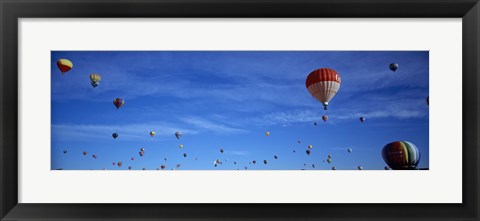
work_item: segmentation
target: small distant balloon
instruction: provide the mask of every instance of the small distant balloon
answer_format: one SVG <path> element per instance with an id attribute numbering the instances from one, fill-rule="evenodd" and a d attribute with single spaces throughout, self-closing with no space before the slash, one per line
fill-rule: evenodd
<path id="1" fill-rule="evenodd" d="M 274 159 L 278 159 L 278 156 L 276 155 L 274 155 Z"/>
<path id="2" fill-rule="evenodd" d="M 330 158 L 329 157 L 326 161 L 330 164 L 333 160 Z"/>
<path id="3" fill-rule="evenodd" d="M 149 133 L 151 137 L 154 137 L 156 133 L 154 132 L 156 131 L 150 131 L 150 133 Z"/>
<path id="4" fill-rule="evenodd" d="M 268 132 L 265 132 L 266 137 L 267 136 L 270 136 L 270 132 L 266 131 Z"/>
<path id="5" fill-rule="evenodd" d="M 311 152 L 308 148 L 306 151 L 307 155 L 310 155 Z"/>
<path id="6" fill-rule="evenodd" d="M 358 170 L 363 170 L 363 166 L 358 166 Z"/>
<path id="7" fill-rule="evenodd" d="M 118 133 L 113 133 L 112 136 L 115 140 L 118 136 Z"/>
<path id="8" fill-rule="evenodd" d="M 144 151 L 140 151 L 139 153 L 140 157 L 143 157 L 144 153 Z"/>
<path id="9" fill-rule="evenodd" d="M 263 161 L 265 165 L 269 162 L 266 160 Z"/>
<path id="10" fill-rule="evenodd" d="M 92 155 L 92 157 L 96 159 L 98 157 L 96 155 Z"/>
<path id="11" fill-rule="evenodd" d="M 336 167 L 334 166 L 333 165 L 332 170 L 336 170 Z"/>
<path id="12" fill-rule="evenodd" d="M 365 122 L 365 119 L 367 118 L 363 117 L 361 117 L 359 118 L 360 122 L 363 122 L 361 123 Z"/>
<path id="13" fill-rule="evenodd" d="M 145 151 L 145 149 L 143 148 L 139 149 L 142 151 Z"/>
<path id="14" fill-rule="evenodd" d="M 312 164 L 312 168 L 315 168 L 316 167 L 315 164 Z"/>
<path id="15" fill-rule="evenodd" d="M 84 150 L 83 155 L 86 156 L 87 154 L 86 150 L 85 152 Z"/>
<path id="16" fill-rule="evenodd" d="M 118 167 L 120 167 L 124 164 L 121 162 L 119 162 L 117 163 Z"/>
<path id="17" fill-rule="evenodd" d="M 67 152 L 67 150 L 63 150 L 63 153 L 66 154 Z"/>
<path id="18" fill-rule="evenodd" d="M 220 152 L 223 153 L 224 153 L 224 149 L 220 149 Z"/>
<path id="19" fill-rule="evenodd" d="M 179 147 L 181 149 L 185 146 L 182 144 L 180 144 Z"/>
<path id="20" fill-rule="evenodd" d="M 186 159 L 187 155 L 185 152 L 183 155 Z"/>
<path id="21" fill-rule="evenodd" d="M 317 122 L 314 122 L 314 126 L 317 126 Z"/>
<path id="22" fill-rule="evenodd" d="M 389 69 L 394 72 L 398 69 L 399 65 L 396 63 L 392 63 L 389 65 Z"/>
<path id="23" fill-rule="evenodd" d="M 301 140 L 297 140 L 297 143 L 301 143 Z"/>
<path id="24" fill-rule="evenodd" d="M 124 100 L 120 98 L 117 98 L 113 100 L 113 102 L 114 106 L 118 109 L 124 105 Z"/>
<path id="25" fill-rule="evenodd" d="M 127 168 L 130 170 L 133 168 L 130 166 Z"/>
<path id="26" fill-rule="evenodd" d="M 256 160 L 254 160 L 251 162 L 255 165 L 256 164 Z"/>
<path id="27" fill-rule="evenodd" d="M 101 76 L 100 74 L 92 73 L 91 75 L 90 73 L 90 77 L 89 75 L 91 82 L 91 84 L 94 88 L 100 85 Z"/>
<path id="28" fill-rule="evenodd" d="M 169 159 L 165 158 L 164 157 L 164 161 L 167 161 Z"/>
<path id="29" fill-rule="evenodd" d="M 309 148 L 307 149 L 312 149 L 314 147 L 311 145 L 306 146 Z"/>
<path id="30" fill-rule="evenodd" d="M 112 165 L 116 165 L 116 162 L 113 162 Z"/>
<path id="31" fill-rule="evenodd" d="M 322 119 L 325 123 L 328 119 L 328 116 L 327 115 L 323 115 L 322 118 Z"/>
<path id="32" fill-rule="evenodd" d="M 134 157 L 131 157 L 132 162 L 134 159 Z"/>
<path id="33" fill-rule="evenodd" d="M 353 150 L 351 149 L 353 148 L 349 148 L 347 149 L 348 153 L 352 153 Z"/>
<path id="34" fill-rule="evenodd" d="M 329 153 L 327 156 L 328 159 L 331 159 L 332 157 Z"/>
<path id="35" fill-rule="evenodd" d="M 180 132 L 175 132 L 175 135 L 177 139 L 179 139 L 184 135 Z"/>
<path id="36" fill-rule="evenodd" d="M 62 75 L 69 71 L 73 68 L 73 64 L 70 60 L 64 59 L 60 59 L 58 60 L 57 61 L 57 66 L 61 72 L 62 74 Z"/>
<path id="37" fill-rule="evenodd" d="M 164 170 L 166 166 L 165 165 L 161 165 L 161 169 Z"/>

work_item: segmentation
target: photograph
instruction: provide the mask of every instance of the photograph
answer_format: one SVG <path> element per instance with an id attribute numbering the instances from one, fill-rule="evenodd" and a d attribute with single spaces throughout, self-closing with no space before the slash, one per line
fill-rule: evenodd
<path id="1" fill-rule="evenodd" d="M 338 170 L 382 170 L 386 173 L 396 170 L 429 170 L 429 51 L 373 51 L 51 51 L 51 170 L 205 170 L 327 170 L 333 172 Z"/>

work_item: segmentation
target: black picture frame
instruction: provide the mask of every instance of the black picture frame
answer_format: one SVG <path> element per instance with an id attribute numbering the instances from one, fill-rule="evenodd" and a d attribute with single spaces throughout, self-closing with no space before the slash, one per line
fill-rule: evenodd
<path id="1" fill-rule="evenodd" d="M 0 121 L 1 128 L 0 139 L 0 220 L 193 220 L 377 220 L 479 220 L 479 162 L 478 115 L 479 76 L 480 5 L 478 0 L 273 0 L 144 0 L 140 1 L 130 0 L 109 1 L 79 0 L 0 0 L 0 28 L 1 32 L 0 43 L 1 54 L 0 65 L 1 69 L 0 80 L 1 84 L 0 97 L 1 110 Z M 463 77 L 462 81 L 463 123 L 463 175 L 463 204 L 457 204 L 18 204 L 18 81 L 17 77 L 18 51 L 18 18 L 83 18 L 184 17 L 209 17 L 218 18 L 235 17 L 284 18 L 303 17 L 315 17 L 426 18 L 440 18 L 449 17 L 462 18 Z"/>

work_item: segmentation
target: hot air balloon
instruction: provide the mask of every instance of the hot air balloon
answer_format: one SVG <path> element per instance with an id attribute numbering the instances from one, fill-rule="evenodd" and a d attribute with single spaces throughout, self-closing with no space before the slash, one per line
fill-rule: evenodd
<path id="1" fill-rule="evenodd" d="M 296 150 L 293 150 L 293 153 L 296 153 Z"/>
<path id="2" fill-rule="evenodd" d="M 309 154 L 311 153 L 309 149 L 306 150 L 307 155 L 311 155 Z"/>
<path id="3" fill-rule="evenodd" d="M 150 131 L 150 133 L 149 133 L 151 137 L 154 137 L 156 133 L 154 132 L 156 131 Z"/>
<path id="4" fill-rule="evenodd" d="M 329 153 L 327 156 L 328 159 L 331 159 L 332 157 Z"/>
<path id="5" fill-rule="evenodd" d="M 347 149 L 348 153 L 352 153 L 350 152 L 354 151 L 350 148 Z"/>
<path id="6" fill-rule="evenodd" d="M 335 70 L 328 68 L 321 68 L 311 72 L 306 79 L 306 87 L 309 92 L 312 96 L 323 104 L 325 110 L 327 110 L 328 105 L 330 101 L 337 93 L 340 87 L 341 79 L 339 75 Z"/>
<path id="7" fill-rule="evenodd" d="M 142 168 L 142 170 L 148 170 L 146 168 Z"/>
<path id="8" fill-rule="evenodd" d="M 363 167 L 361 166 L 356 167 L 359 169 L 357 170 L 363 170 Z"/>
<path id="9" fill-rule="evenodd" d="M 426 97 L 426 103 L 428 107 L 429 105 L 429 96 Z"/>
<path id="10" fill-rule="evenodd" d="M 332 158 L 328 158 L 326 161 L 330 164 L 332 162 Z"/>
<path id="11" fill-rule="evenodd" d="M 265 165 L 269 162 L 266 160 L 263 161 Z"/>
<path id="12" fill-rule="evenodd" d="M 101 75 L 94 73 L 92 74 L 90 74 L 91 85 L 94 87 L 96 87 L 100 85 Z"/>
<path id="13" fill-rule="evenodd" d="M 163 159 L 166 161 L 169 159 L 165 158 Z"/>
<path id="14" fill-rule="evenodd" d="M 92 157 L 96 159 L 98 157 L 96 155 L 92 155 Z"/>
<path id="15" fill-rule="evenodd" d="M 181 164 L 177 164 L 176 167 L 177 168 L 181 167 Z"/>
<path id="16" fill-rule="evenodd" d="M 312 164 L 312 168 L 315 168 L 316 167 L 315 164 Z"/>
<path id="17" fill-rule="evenodd" d="M 118 109 L 124 105 L 124 100 L 120 98 L 117 98 L 113 100 L 113 102 L 114 106 Z"/>
<path id="18" fill-rule="evenodd" d="M 146 149 L 142 148 L 139 150 L 143 151 Z"/>
<path id="19" fill-rule="evenodd" d="M 84 150 L 83 155 L 86 156 L 87 154 L 86 150 L 85 152 Z"/>
<path id="20" fill-rule="evenodd" d="M 278 156 L 276 155 L 274 155 L 274 159 L 278 159 Z"/>
<path id="21" fill-rule="evenodd" d="M 256 160 L 254 160 L 251 162 L 255 165 L 256 164 Z"/>
<path id="22" fill-rule="evenodd" d="M 389 170 L 390 169 L 387 165 L 386 167 L 385 165 L 384 170 Z"/>
<path id="23" fill-rule="evenodd" d="M 175 135 L 177 139 L 179 139 L 184 135 L 180 132 L 175 132 Z"/>
<path id="24" fill-rule="evenodd" d="M 185 152 L 183 155 L 186 159 L 187 155 Z"/>
<path id="25" fill-rule="evenodd" d="M 297 139 L 297 143 L 301 143 L 301 142 L 300 138 L 298 141 Z"/>
<path id="26" fill-rule="evenodd" d="M 417 147 L 413 143 L 405 141 L 398 141 L 387 144 L 383 147 L 382 152 L 382 156 L 384 160 L 389 167 L 394 170 L 412 170 L 416 168 L 420 160 L 420 153 Z"/>
<path id="27" fill-rule="evenodd" d="M 117 163 L 118 167 L 120 167 L 124 164 L 121 162 L 119 162 Z"/>
<path id="28" fill-rule="evenodd" d="M 219 152 L 224 153 L 224 150 L 222 149 L 219 150 L 221 151 Z"/>
<path id="29" fill-rule="evenodd" d="M 161 165 L 161 169 L 164 170 L 166 166 L 165 165 Z"/>
<path id="30" fill-rule="evenodd" d="M 131 157 L 132 162 L 134 159 L 134 157 Z"/>
<path id="31" fill-rule="evenodd" d="M 67 150 L 63 150 L 63 153 L 66 154 L 67 152 Z"/>
<path id="32" fill-rule="evenodd" d="M 116 165 L 116 162 L 113 162 L 112 165 Z"/>
<path id="33" fill-rule="evenodd" d="M 144 151 L 140 151 L 139 153 L 140 157 L 143 157 L 144 153 Z"/>
<path id="34" fill-rule="evenodd" d="M 314 126 L 317 126 L 317 124 L 318 123 L 314 122 Z"/>
<path id="35" fill-rule="evenodd" d="M 244 169 L 247 170 L 248 169 L 245 165 Z"/>
<path id="36" fill-rule="evenodd" d="M 235 160 L 234 162 L 235 166 L 237 164 Z"/>
<path id="37" fill-rule="evenodd" d="M 268 132 L 265 132 L 266 137 L 267 136 L 270 136 L 270 132 L 266 131 Z"/>
<path id="38" fill-rule="evenodd" d="M 307 149 L 312 149 L 314 147 L 311 145 L 306 146 L 309 148 Z"/>
<path id="39" fill-rule="evenodd" d="M 115 140 L 118 136 L 118 133 L 113 133 L 112 136 Z"/>
<path id="40" fill-rule="evenodd" d="M 398 69 L 399 65 L 396 63 L 392 63 L 389 65 L 389 69 L 394 72 Z"/>
<path id="41" fill-rule="evenodd" d="M 127 168 L 130 170 L 133 168 L 130 166 Z"/>
<path id="42" fill-rule="evenodd" d="M 181 149 L 185 146 L 182 144 L 180 144 L 179 147 Z"/>
<path id="43" fill-rule="evenodd" d="M 73 68 L 73 64 L 70 60 L 64 59 L 61 59 L 57 60 L 57 66 L 62 73 L 62 75 L 69 71 Z"/>
<path id="44" fill-rule="evenodd" d="M 359 118 L 360 122 L 364 123 L 362 122 L 364 122 L 366 118 L 365 117 L 361 117 Z"/>
<path id="45" fill-rule="evenodd" d="M 322 118 L 322 119 L 325 123 L 328 119 L 328 116 L 327 115 L 323 115 Z"/>
<path id="46" fill-rule="evenodd" d="M 336 170 L 336 167 L 334 166 L 333 165 L 332 170 Z"/>

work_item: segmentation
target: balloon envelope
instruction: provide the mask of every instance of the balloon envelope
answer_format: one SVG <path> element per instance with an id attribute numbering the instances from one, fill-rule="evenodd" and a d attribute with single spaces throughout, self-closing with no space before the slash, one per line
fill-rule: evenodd
<path id="1" fill-rule="evenodd" d="M 62 75 L 67 72 L 71 70 L 73 68 L 73 64 L 70 60 L 64 59 L 60 59 L 58 60 L 57 61 L 57 66 L 62 73 Z"/>
<path id="2" fill-rule="evenodd" d="M 113 102 L 114 106 L 118 109 L 124 105 L 124 100 L 120 98 L 117 98 L 113 100 Z"/>
<path id="3" fill-rule="evenodd" d="M 384 146 L 382 150 L 382 156 L 384 160 L 391 169 L 396 170 L 412 170 L 416 168 L 420 160 L 420 153 L 417 147 L 413 143 L 406 141 L 395 141 Z"/>
<path id="4" fill-rule="evenodd" d="M 322 118 L 322 119 L 325 123 L 328 119 L 328 116 L 327 115 L 323 115 Z"/>
<path id="5" fill-rule="evenodd" d="M 175 135 L 177 139 L 179 139 L 184 135 L 180 132 L 176 132 Z"/>
<path id="6" fill-rule="evenodd" d="M 392 63 L 389 65 L 389 69 L 394 72 L 398 69 L 399 65 L 396 63 Z"/>
<path id="7" fill-rule="evenodd" d="M 118 136 L 118 133 L 113 133 L 112 136 L 115 140 Z"/>
<path id="8" fill-rule="evenodd" d="M 311 72 L 306 79 L 306 87 L 308 91 L 312 96 L 323 104 L 325 110 L 327 110 L 327 107 L 330 101 L 337 93 L 340 87 L 341 81 L 340 75 L 334 70 L 329 68 L 321 68 Z"/>

